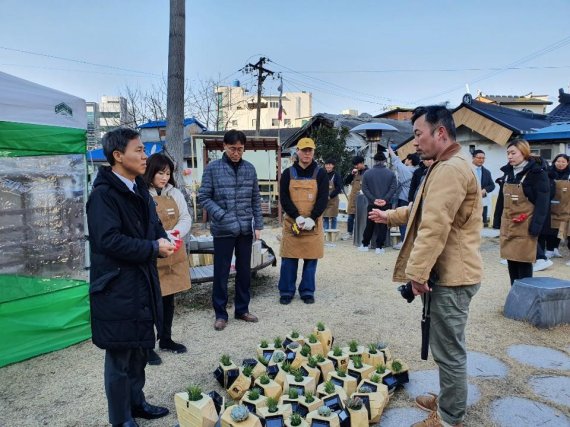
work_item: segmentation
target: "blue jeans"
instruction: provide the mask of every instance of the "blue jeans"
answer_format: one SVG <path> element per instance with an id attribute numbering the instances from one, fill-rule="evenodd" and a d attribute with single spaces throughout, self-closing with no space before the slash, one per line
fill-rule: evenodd
<path id="1" fill-rule="evenodd" d="M 351 234 L 353 233 L 354 224 L 355 220 L 355 214 L 350 214 L 348 215 L 347 224 L 347 232 Z"/>
<path id="2" fill-rule="evenodd" d="M 330 229 L 336 229 L 337 227 L 337 217 L 330 217 Z M 323 217 L 323 221 L 324 229 L 327 230 L 329 229 L 329 217 Z"/>
<path id="3" fill-rule="evenodd" d="M 299 258 L 282 258 L 281 262 L 280 277 L 278 287 L 280 294 L 280 296 L 293 297 L 296 291 L 296 282 Z M 314 296 L 315 288 L 315 282 L 317 263 L 318 259 L 305 259 L 303 264 L 302 277 L 299 287 L 299 293 L 302 298 L 311 296 Z"/>
<path id="4" fill-rule="evenodd" d="M 251 235 L 240 235 L 236 237 L 214 237 L 214 278 L 212 292 L 212 301 L 216 316 L 216 319 L 221 319 L 228 320 L 228 314 L 226 310 L 228 299 L 228 291 L 227 287 L 232 257 L 234 250 L 236 259 L 235 266 L 236 270 L 235 283 L 235 297 L 234 312 L 236 317 L 249 312 L 248 307 L 250 299 L 251 265 L 251 257 L 253 236 Z"/>

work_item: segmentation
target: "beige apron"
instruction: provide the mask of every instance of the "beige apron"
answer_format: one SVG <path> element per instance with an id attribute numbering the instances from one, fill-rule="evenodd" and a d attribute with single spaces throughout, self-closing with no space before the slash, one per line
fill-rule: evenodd
<path id="1" fill-rule="evenodd" d="M 559 231 L 559 237 L 563 239 L 568 235 L 570 235 L 570 229 L 569 225 L 570 219 L 570 181 L 566 180 L 555 180 L 555 186 L 556 190 L 554 200 L 559 203 L 551 203 L 551 228 L 558 229 Z"/>
<path id="2" fill-rule="evenodd" d="M 317 218 L 315 227 L 311 231 L 301 230 L 300 235 L 294 235 L 292 231 L 292 226 L 296 219 L 284 214 L 282 238 L 280 252 L 280 256 L 284 258 L 311 259 L 321 259 L 324 255 L 324 233 L 322 221 L 322 217 Z M 292 172 L 290 176 L 290 180 L 289 189 L 291 200 L 298 210 L 300 215 L 304 217 L 309 217 L 317 198 L 318 189 L 316 177 L 318 170 L 317 168 L 311 179 L 295 179 Z"/>
<path id="3" fill-rule="evenodd" d="M 537 242 L 537 236 L 530 236 L 528 229 L 533 217 L 534 206 L 527 198 L 524 194 L 522 184 L 527 175 L 525 175 L 519 184 L 511 184 L 505 183 L 503 188 L 504 206 L 501 219 L 500 236 L 500 257 L 508 260 L 529 263 L 534 263 L 536 260 Z M 514 222 L 512 218 L 517 218 L 520 214 L 525 214 L 529 216 L 523 221 L 519 223 Z"/>
<path id="4" fill-rule="evenodd" d="M 191 288 L 190 277 L 190 268 L 184 244 L 181 248 L 168 258 L 158 258 L 157 263 L 162 296 L 165 296 L 187 290 Z M 179 216 L 179 211 L 175 201 L 172 197 L 156 196 L 153 198 L 156 203 L 156 210 L 165 230 L 172 230 L 178 222 Z"/>
<path id="5" fill-rule="evenodd" d="M 333 217 L 337 217 L 339 212 L 339 199 L 338 195 L 333 198 L 328 200 L 327 206 L 323 214 L 323 217 L 329 218 Z M 329 195 L 335 190 L 334 181 L 335 175 L 329 180 Z"/>
<path id="6" fill-rule="evenodd" d="M 361 185 L 362 175 L 359 170 L 354 177 L 352 183 L 351 191 L 349 197 L 348 205 L 347 210 L 347 214 L 356 214 L 356 202 L 358 194 L 361 189 Z"/>

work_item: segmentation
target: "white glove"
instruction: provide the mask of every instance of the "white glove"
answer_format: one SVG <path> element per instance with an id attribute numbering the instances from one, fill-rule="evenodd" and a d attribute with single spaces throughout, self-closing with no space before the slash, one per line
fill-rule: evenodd
<path id="1" fill-rule="evenodd" d="M 309 218 L 305 218 L 305 223 L 303 227 L 303 229 L 308 231 L 312 230 L 315 226 L 315 222 L 312 218 L 308 217 Z"/>
<path id="2" fill-rule="evenodd" d="M 302 216 L 298 216 L 295 220 L 299 228 L 303 228 L 303 227 L 305 223 L 305 218 Z"/>

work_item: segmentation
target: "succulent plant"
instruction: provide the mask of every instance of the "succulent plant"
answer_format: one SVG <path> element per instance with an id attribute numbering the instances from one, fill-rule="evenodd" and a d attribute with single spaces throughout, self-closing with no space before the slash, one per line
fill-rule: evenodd
<path id="1" fill-rule="evenodd" d="M 382 350 L 388 347 L 388 344 L 385 342 L 381 342 L 377 343 L 377 348 L 378 350 Z"/>
<path id="2" fill-rule="evenodd" d="M 327 359 L 323 356 L 325 355 L 319 354 L 316 355 L 317 363 L 321 363 L 326 361 Z"/>
<path id="3" fill-rule="evenodd" d="M 197 401 L 201 399 L 202 399 L 202 390 L 200 386 L 192 385 L 188 387 L 187 386 L 188 400 L 193 401 Z"/>
<path id="4" fill-rule="evenodd" d="M 369 380 L 374 383 L 378 383 L 382 380 L 381 379 L 380 375 L 376 374 L 373 374 L 370 378 Z"/>
<path id="5" fill-rule="evenodd" d="M 382 364 L 377 364 L 375 372 L 378 374 L 384 374 L 386 370 L 386 366 Z"/>
<path id="6" fill-rule="evenodd" d="M 287 346 L 287 348 L 291 350 L 295 350 L 299 348 L 302 345 L 298 344 L 300 343 L 295 341 L 290 343 Z"/>
<path id="7" fill-rule="evenodd" d="M 268 375 L 266 374 L 264 374 L 260 376 L 259 379 L 260 384 L 265 385 L 269 384 L 270 383 L 270 379 Z"/>
<path id="8" fill-rule="evenodd" d="M 260 343 L 260 347 L 263 348 L 267 348 L 268 346 L 268 341 L 266 339 L 262 339 Z"/>
<path id="9" fill-rule="evenodd" d="M 337 368 L 336 372 L 338 376 L 343 378 L 346 377 L 347 373 L 346 369 L 344 368 L 338 367 L 340 368 Z"/>
<path id="10" fill-rule="evenodd" d="M 349 350 L 352 352 L 357 352 L 358 350 L 358 342 L 355 340 L 351 340 L 349 343 Z"/>
<path id="11" fill-rule="evenodd" d="M 230 415 L 233 421 L 237 422 L 241 422 L 246 420 L 249 416 L 249 410 L 246 405 L 239 404 L 232 408 Z"/>
<path id="12" fill-rule="evenodd" d="M 327 406 L 324 405 L 318 408 L 318 415 L 324 417 L 328 417 L 330 416 L 332 412 L 330 408 Z"/>
<path id="13" fill-rule="evenodd" d="M 259 399 L 260 395 L 261 395 L 261 391 L 259 388 L 255 387 L 248 392 L 248 399 L 252 401 Z"/>
<path id="14" fill-rule="evenodd" d="M 315 400 L 314 393 L 310 391 L 306 391 L 304 395 L 306 404 L 307 403 L 311 403 Z"/>
<path id="15" fill-rule="evenodd" d="M 295 388 L 290 388 L 288 392 L 288 395 L 290 399 L 297 399 L 299 397 L 299 393 L 297 389 Z"/>
<path id="16" fill-rule="evenodd" d="M 266 401 L 268 412 L 272 413 L 277 412 L 278 406 L 278 400 L 272 397 L 268 397 Z"/>
<path id="17" fill-rule="evenodd" d="M 324 390 L 326 394 L 331 394 L 335 392 L 336 390 L 334 383 L 331 381 L 326 381 L 324 384 Z"/>
<path id="18" fill-rule="evenodd" d="M 318 341 L 317 336 L 313 333 L 312 332 L 309 336 L 309 342 L 313 344 L 317 343 Z"/>
<path id="19" fill-rule="evenodd" d="M 292 369 L 290 372 L 290 374 L 294 376 L 295 382 L 303 382 L 304 378 L 302 371 L 299 369 Z"/>
<path id="20" fill-rule="evenodd" d="M 366 385 L 362 385 L 359 389 L 359 392 L 362 393 L 372 393 L 373 391 L 373 390 L 370 386 Z"/>
<path id="21" fill-rule="evenodd" d="M 337 345 L 333 349 L 333 356 L 337 357 L 342 356 L 343 353 L 341 347 Z"/>
<path id="22" fill-rule="evenodd" d="M 362 358 L 361 356 L 353 356 L 352 361 L 353 361 L 353 365 L 355 369 L 360 369 L 363 367 Z"/>
<path id="23" fill-rule="evenodd" d="M 321 332 L 325 330 L 325 324 L 323 322 L 319 321 L 316 326 L 318 331 L 322 331 Z"/>
<path id="24" fill-rule="evenodd" d="M 376 344 L 372 343 L 370 344 L 368 344 L 368 352 L 371 354 L 377 354 L 378 352 L 378 348 L 377 350 Z"/>
<path id="25" fill-rule="evenodd" d="M 290 333 L 291 338 L 295 339 L 299 338 L 300 334 L 298 330 L 294 329 L 293 331 L 292 329 L 291 335 Z"/>
<path id="26" fill-rule="evenodd" d="M 289 373 L 291 369 L 291 364 L 288 362 L 284 362 L 281 366 L 281 368 L 284 372 Z"/>
<path id="27" fill-rule="evenodd" d="M 273 343 L 274 341 L 274 347 L 277 349 L 282 348 L 283 344 L 283 342 L 282 338 L 278 337 L 275 337 Z"/>
<path id="28" fill-rule="evenodd" d="M 359 410 L 363 407 L 363 403 L 362 399 L 356 396 L 357 397 L 351 397 L 346 400 L 345 405 L 350 409 L 355 410 Z"/>
<path id="29" fill-rule="evenodd" d="M 284 361 L 286 358 L 285 352 L 278 350 L 273 353 L 272 359 L 275 363 L 279 363 Z"/>
<path id="30" fill-rule="evenodd" d="M 258 359 L 258 362 L 266 366 L 268 364 L 268 360 L 267 360 L 262 356 L 258 356 L 257 361 Z"/>
<path id="31" fill-rule="evenodd" d="M 251 377 L 251 376 L 253 372 L 253 367 L 250 365 L 245 365 L 247 366 L 243 366 L 242 371 L 243 375 L 244 375 L 247 377 Z"/>
<path id="32" fill-rule="evenodd" d="M 401 372 L 403 367 L 402 363 L 398 360 L 394 360 L 391 364 L 391 369 L 393 373 L 397 373 Z"/>
<path id="33" fill-rule="evenodd" d="M 221 356 L 220 361 L 223 366 L 228 366 L 232 364 L 231 359 L 229 355 L 225 354 Z"/>
<path id="34" fill-rule="evenodd" d="M 316 368 L 317 366 L 317 358 L 313 356 L 310 356 L 307 361 L 307 365 L 312 368 Z"/>
<path id="35" fill-rule="evenodd" d="M 302 356 L 306 357 L 310 356 L 311 352 L 311 347 L 306 344 L 304 344 L 301 348 L 300 352 Z"/>
<path id="36" fill-rule="evenodd" d="M 291 426 L 295 427 L 301 425 L 302 421 L 302 419 L 301 415 L 297 413 L 293 413 L 290 417 L 290 422 Z"/>

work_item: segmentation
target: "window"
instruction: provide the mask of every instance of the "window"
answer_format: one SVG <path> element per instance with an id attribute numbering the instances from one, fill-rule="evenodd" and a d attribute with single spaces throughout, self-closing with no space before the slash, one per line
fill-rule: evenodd
<path id="1" fill-rule="evenodd" d="M 290 126 L 291 124 L 291 119 L 284 119 L 284 125 L 286 126 Z"/>
<path id="2" fill-rule="evenodd" d="M 236 120 L 232 120 L 231 123 L 232 126 L 238 126 L 238 121 Z"/>
<path id="3" fill-rule="evenodd" d="M 279 107 L 279 103 L 275 101 L 272 101 L 268 104 L 270 104 L 270 108 L 277 108 Z"/>
<path id="4" fill-rule="evenodd" d="M 279 125 L 279 119 L 272 119 L 272 126 L 274 127 L 278 127 Z"/>
<path id="5" fill-rule="evenodd" d="M 541 157 L 545 160 L 550 161 L 552 160 L 552 149 L 550 148 L 532 148 L 531 150 L 531 154 L 533 155 L 537 155 Z"/>
<path id="6" fill-rule="evenodd" d="M 101 112 L 100 115 L 101 118 L 115 118 L 119 119 L 120 117 L 120 112 Z"/>

